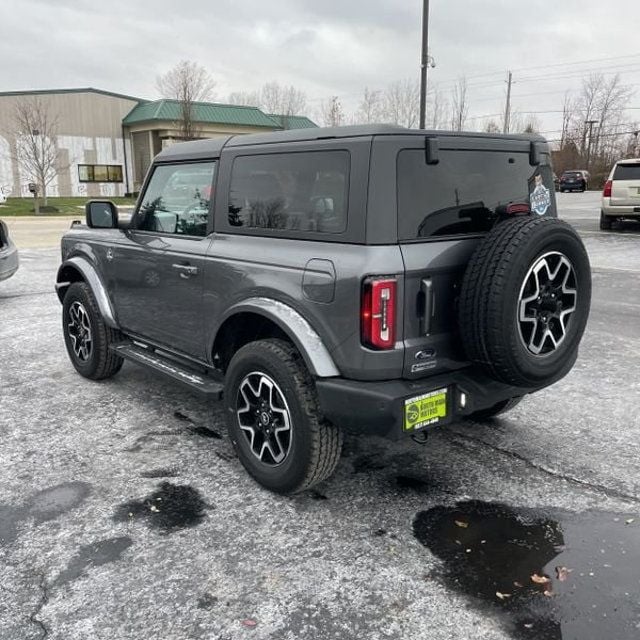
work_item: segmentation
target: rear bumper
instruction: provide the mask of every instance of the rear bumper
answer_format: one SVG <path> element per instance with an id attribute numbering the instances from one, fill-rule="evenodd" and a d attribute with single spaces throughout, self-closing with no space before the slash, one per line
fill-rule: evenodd
<path id="1" fill-rule="evenodd" d="M 603 215 L 613 217 L 618 216 L 629 217 L 633 217 L 637 218 L 640 217 L 640 202 L 635 205 L 612 205 L 609 199 L 605 198 L 602 202 L 602 211 Z"/>
<path id="2" fill-rule="evenodd" d="M 437 426 L 447 424 L 480 410 L 489 408 L 503 400 L 528 394 L 542 387 L 526 388 L 510 386 L 489 378 L 472 370 L 468 369 L 418 381 L 396 380 L 377 382 L 367 382 L 334 378 L 317 379 L 316 384 L 321 413 L 333 423 L 352 433 L 381 436 L 396 440 L 416 432 L 404 430 L 405 401 L 430 392 L 446 388 L 448 392 L 447 407 L 447 416 L 438 422 Z"/>

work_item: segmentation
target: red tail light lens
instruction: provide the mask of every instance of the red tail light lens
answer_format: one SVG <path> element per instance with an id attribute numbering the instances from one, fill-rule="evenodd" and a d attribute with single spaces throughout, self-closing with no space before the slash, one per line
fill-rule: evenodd
<path id="1" fill-rule="evenodd" d="M 604 187 L 603 193 L 603 197 L 610 198 L 612 194 L 612 180 L 607 180 Z"/>
<path id="2" fill-rule="evenodd" d="M 362 298 L 361 316 L 362 342 L 369 347 L 382 350 L 391 349 L 395 346 L 396 334 L 396 314 L 397 282 L 395 278 L 385 278 L 370 278 L 364 282 Z"/>
<path id="3" fill-rule="evenodd" d="M 527 214 L 531 213 L 531 208 L 529 204 L 523 203 L 513 203 L 506 206 L 506 213 L 509 215 L 514 215 Z"/>

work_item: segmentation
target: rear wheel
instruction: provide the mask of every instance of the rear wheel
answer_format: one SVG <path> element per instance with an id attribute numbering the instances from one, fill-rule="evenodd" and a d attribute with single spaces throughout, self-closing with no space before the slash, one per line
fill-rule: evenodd
<path id="1" fill-rule="evenodd" d="M 590 265 L 584 245 L 572 227 L 556 218 L 528 216 L 501 222 L 481 241 L 471 259 L 463 279 L 459 303 L 459 323 L 463 346 L 468 358 L 489 376 L 508 384 L 524 387 L 536 387 L 554 382 L 564 376 L 573 366 L 589 313 L 591 293 Z"/>
<path id="2" fill-rule="evenodd" d="M 607 231 L 612 229 L 612 225 L 613 221 L 611 217 L 607 216 L 602 212 L 601 211 L 600 222 L 600 230 L 605 230 Z"/>
<path id="3" fill-rule="evenodd" d="M 109 349 L 110 345 L 122 339 L 121 333 L 107 326 L 102 317 L 94 296 L 89 286 L 83 282 L 76 282 L 71 285 L 65 295 L 63 303 L 63 332 L 68 355 L 75 369 L 83 376 L 90 379 L 97 380 L 108 378 L 116 374 L 122 366 L 123 360 Z"/>
<path id="4" fill-rule="evenodd" d="M 241 462 L 250 475 L 263 486 L 275 492 L 286 494 L 298 492 L 317 484 L 331 475 L 339 460 L 342 444 L 341 430 L 320 416 L 314 383 L 299 353 L 290 343 L 277 339 L 268 339 L 247 344 L 235 354 L 226 373 L 225 399 L 229 435 Z"/>

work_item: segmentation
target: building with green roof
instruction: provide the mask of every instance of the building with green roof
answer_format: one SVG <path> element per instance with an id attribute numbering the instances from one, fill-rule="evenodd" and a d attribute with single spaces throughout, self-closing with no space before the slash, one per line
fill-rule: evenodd
<path id="1" fill-rule="evenodd" d="M 36 181 L 11 159 L 20 133 L 4 133 L 11 129 L 12 115 L 18 102 L 38 99 L 58 122 L 57 146 L 59 151 L 58 175 L 47 188 L 48 195 L 97 197 L 122 195 L 138 191 L 154 156 L 167 146 L 185 139 L 183 132 L 181 103 L 177 100 L 165 99 L 150 101 L 131 96 L 93 88 L 18 91 L 0 92 L 0 121 L 5 124 L 5 131 L 0 132 L 0 153 L 5 159 L 0 165 L 0 189 L 6 194 L 30 197 L 27 184 Z M 268 114 L 256 107 L 204 102 L 193 103 L 191 115 L 193 126 L 192 139 L 314 127 L 318 126 L 305 116 Z"/>

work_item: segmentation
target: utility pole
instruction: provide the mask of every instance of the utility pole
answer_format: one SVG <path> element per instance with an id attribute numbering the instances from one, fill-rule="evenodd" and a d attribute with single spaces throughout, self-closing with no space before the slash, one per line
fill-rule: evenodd
<path id="1" fill-rule="evenodd" d="M 428 44 L 429 16 L 429 0 L 423 0 L 422 40 L 421 73 L 420 113 L 419 124 L 419 129 L 424 129 L 426 125 L 427 80 L 427 76 L 429 63 Z"/>
<path id="2" fill-rule="evenodd" d="M 505 111 L 503 131 L 504 134 L 508 134 L 510 131 L 511 102 L 512 78 L 512 72 L 509 70 L 508 75 L 507 85 L 508 83 L 507 91 L 506 106 Z"/>
<path id="3" fill-rule="evenodd" d="M 586 170 L 589 171 L 591 155 L 592 132 L 594 124 L 598 124 L 599 121 L 595 120 L 588 120 L 584 123 L 589 126 L 589 137 L 587 149 Z"/>

